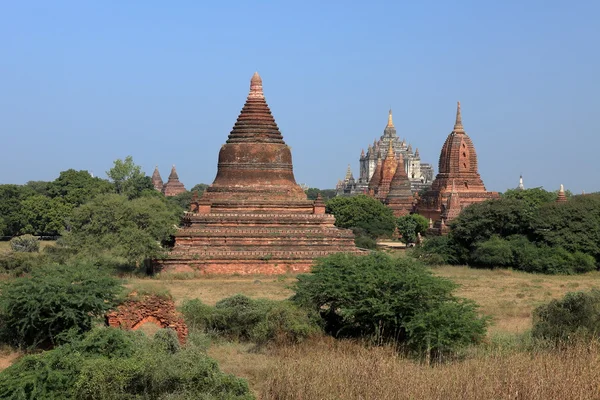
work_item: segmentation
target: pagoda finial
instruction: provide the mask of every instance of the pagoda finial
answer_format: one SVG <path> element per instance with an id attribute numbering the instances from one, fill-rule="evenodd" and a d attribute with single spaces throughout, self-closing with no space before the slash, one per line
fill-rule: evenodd
<path id="1" fill-rule="evenodd" d="M 388 120 L 387 127 L 393 128 L 394 127 L 393 122 L 392 116 L 392 112 L 391 108 L 390 108 L 388 116 Z"/>
<path id="2" fill-rule="evenodd" d="M 459 132 L 464 132 L 463 124 L 462 123 L 461 108 L 460 101 L 458 101 L 457 104 L 457 108 L 456 119 L 454 127 L 454 131 Z"/>
<path id="3" fill-rule="evenodd" d="M 454 178 L 452 181 L 452 186 L 451 193 L 454 194 L 456 193 L 455 182 Z"/>
<path id="4" fill-rule="evenodd" d="M 262 84 L 262 80 L 258 72 L 255 72 L 251 79 L 250 88 L 250 92 L 248 96 L 248 98 L 264 98 L 264 96 Z"/>

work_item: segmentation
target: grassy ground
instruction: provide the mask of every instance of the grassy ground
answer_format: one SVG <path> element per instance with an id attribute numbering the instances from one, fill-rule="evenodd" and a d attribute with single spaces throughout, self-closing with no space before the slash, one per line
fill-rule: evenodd
<path id="1" fill-rule="evenodd" d="M 8 241 L 0 241 L 0 254 L 10 251 L 10 242 Z M 55 244 L 57 242 L 48 240 L 49 241 L 40 241 L 40 251 L 44 248 Z"/>
<path id="2" fill-rule="evenodd" d="M 255 351 L 253 345 L 238 343 L 216 342 L 209 348 L 209 355 L 217 360 L 224 371 L 246 378 L 260 399 L 408 399 L 427 398 L 468 399 L 491 398 L 542 399 L 551 398 L 593 398 L 592 393 L 600 397 L 600 387 L 597 383 L 600 379 L 600 346 L 576 349 L 572 352 L 531 354 L 523 352 L 491 353 L 482 351 L 463 362 L 433 369 L 399 357 L 388 349 L 374 348 L 368 349 L 358 344 L 322 338 L 316 341 L 289 348 L 269 351 Z M 493 317 L 490 336 L 503 338 L 508 343 L 518 341 L 518 335 L 531 327 L 531 313 L 536 306 L 562 296 L 567 292 L 600 287 L 600 272 L 571 276 L 554 276 L 536 275 L 507 270 L 486 270 L 446 266 L 433 269 L 434 274 L 447 278 L 459 284 L 458 295 L 475 300 L 481 306 L 480 311 Z M 294 276 L 275 277 L 271 276 L 255 277 L 233 276 L 227 277 L 194 278 L 187 280 L 169 278 L 149 279 L 131 278 L 128 284 L 134 287 L 152 286 L 157 290 L 169 290 L 178 304 L 187 299 L 198 298 L 209 305 L 238 292 L 255 298 L 286 299 L 293 293 L 289 287 L 295 280 Z M 398 382 L 402 382 L 403 391 L 398 391 Z"/>

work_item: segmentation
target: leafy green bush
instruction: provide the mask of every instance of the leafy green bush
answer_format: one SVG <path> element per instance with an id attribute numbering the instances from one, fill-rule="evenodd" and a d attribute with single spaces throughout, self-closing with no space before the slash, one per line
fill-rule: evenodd
<path id="1" fill-rule="evenodd" d="M 182 311 L 188 324 L 195 327 L 201 327 L 208 332 L 213 332 L 231 339 L 249 341 L 259 344 L 276 343 L 298 343 L 310 336 L 317 334 L 320 330 L 315 320 L 304 310 L 300 309 L 290 302 L 261 299 L 252 299 L 242 295 L 236 295 L 219 301 L 214 307 L 206 306 L 197 299 L 185 302 L 182 307 Z"/>
<path id="2" fill-rule="evenodd" d="M 171 399 L 175 398 L 190 399 L 253 399 L 245 381 L 222 373 L 215 361 L 207 357 L 203 350 L 191 343 L 182 348 L 165 345 L 164 337 L 171 337 L 170 333 L 150 339 L 142 334 L 111 328 L 98 328 L 71 342 L 41 354 L 24 357 L 0 374 L 0 399 Z"/>
<path id="3" fill-rule="evenodd" d="M 508 241 L 497 236 L 494 236 L 486 241 L 480 242 L 475 245 L 475 249 L 471 255 L 471 260 L 474 265 L 488 267 L 508 267 L 513 265 L 513 253 L 511 245 Z"/>
<path id="4" fill-rule="evenodd" d="M 412 249 L 409 253 L 410 255 L 428 265 L 444 265 L 448 264 L 453 265 L 459 263 L 459 257 L 457 254 L 457 248 L 461 248 L 454 243 L 451 235 L 446 235 L 442 236 L 433 236 L 429 237 L 419 246 Z"/>
<path id="5" fill-rule="evenodd" d="M 26 253 L 8 252 L 4 254 L 0 254 L 0 272 L 8 274 L 14 277 L 18 277 L 31 272 L 35 268 L 39 267 L 47 262 L 48 258 L 42 254 L 34 253 Z"/>
<path id="6" fill-rule="evenodd" d="M 441 353 L 458 348 L 467 342 L 478 343 L 485 335 L 487 320 L 477 316 L 476 305 L 472 302 L 455 297 L 451 292 L 457 287 L 451 281 L 435 276 L 421 264 L 410 258 L 394 258 L 382 253 L 374 253 L 366 256 L 358 256 L 347 254 L 335 254 L 318 260 L 311 273 L 298 276 L 293 301 L 320 314 L 327 331 L 337 337 L 369 337 L 378 342 L 391 340 L 404 344 L 411 350 L 421 353 L 425 348 L 428 355 Z M 460 319 L 444 320 L 442 314 L 452 309 L 448 317 L 460 315 Z M 462 331 L 459 335 L 454 332 L 459 326 Z M 428 340 L 432 337 L 438 337 L 438 341 Z M 428 343 L 424 348 L 422 343 Z"/>
<path id="7" fill-rule="evenodd" d="M 17 252 L 22 252 L 35 253 L 39 252 L 40 247 L 40 243 L 38 239 L 31 235 L 23 235 L 21 236 L 15 237 L 11 239 L 10 244 L 12 251 Z"/>
<path id="8" fill-rule="evenodd" d="M 2 336 L 5 341 L 15 345 L 31 347 L 55 345 L 69 331 L 81 333 L 91 329 L 94 319 L 103 316 L 105 312 L 113 306 L 121 289 L 119 281 L 97 270 L 84 265 L 64 266 L 52 265 L 33 269 L 30 276 L 18 278 L 3 284 L 0 289 L 2 294 L 0 298 L 0 320 L 2 324 Z"/>
<path id="9" fill-rule="evenodd" d="M 600 333 L 600 290 L 595 289 L 589 292 L 576 292 L 568 293 L 561 299 L 553 300 L 547 304 L 539 306 L 534 310 L 533 317 L 533 326 L 532 335 L 536 338 L 557 341 L 566 341 L 581 337 L 598 336 Z"/>
<path id="10" fill-rule="evenodd" d="M 358 248 L 367 249 L 376 249 L 377 247 L 377 241 L 369 236 L 362 234 L 357 234 L 357 236 L 355 232 L 355 244 Z"/>

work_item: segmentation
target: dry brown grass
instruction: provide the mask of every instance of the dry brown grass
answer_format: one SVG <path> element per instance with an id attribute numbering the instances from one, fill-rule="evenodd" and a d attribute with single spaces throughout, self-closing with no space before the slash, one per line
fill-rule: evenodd
<path id="1" fill-rule="evenodd" d="M 481 306 L 480 311 L 494 318 L 494 323 L 490 328 L 490 332 L 502 332 L 521 333 L 531 328 L 531 316 L 534 308 L 553 299 L 562 297 L 567 292 L 586 290 L 600 287 L 600 273 L 594 272 L 583 275 L 564 276 L 554 275 L 539 275 L 503 269 L 492 270 L 450 266 L 433 268 L 434 274 L 448 278 L 460 285 L 457 295 L 474 300 Z"/>
<path id="2" fill-rule="evenodd" d="M 218 361 L 224 371 L 248 379 L 251 387 L 260 398 L 269 399 L 491 399 L 501 398 L 524 399 L 600 398 L 600 347 L 597 343 L 589 347 L 581 346 L 562 351 L 529 353 L 511 348 L 511 338 L 531 327 L 531 312 L 537 305 L 562 296 L 567 292 L 600 287 L 600 273 L 572 276 L 556 276 L 536 275 L 507 270 L 483 270 L 449 266 L 432 269 L 436 275 L 447 277 L 460 285 L 457 294 L 474 300 L 481 305 L 481 311 L 495 319 L 490 331 L 494 335 L 505 336 L 507 350 L 495 353 L 475 351 L 473 356 L 462 362 L 430 368 L 398 356 L 388 348 L 366 348 L 362 345 L 325 339 L 275 351 L 255 351 L 254 346 L 236 343 L 216 343 L 210 347 L 209 354 Z M 237 276 L 227 277 L 212 276 L 182 280 L 175 277 L 164 277 L 157 279 L 129 279 L 131 285 L 155 285 L 169 290 L 178 304 L 187 299 L 198 298 L 209 305 L 223 298 L 240 293 L 256 298 L 285 299 L 293 293 L 288 286 L 296 280 L 294 276 L 276 277 Z"/>
<path id="3" fill-rule="evenodd" d="M 463 400 L 500 399 L 600 399 L 600 343 L 584 344 L 564 350 L 513 353 L 498 355 L 481 356 L 450 364 L 430 367 L 399 357 L 390 348 L 367 348 L 359 344 L 344 341 L 323 340 L 300 346 L 282 349 L 275 362 L 268 369 L 261 398 L 270 400 L 339 399 L 458 399 Z"/>
<path id="4" fill-rule="evenodd" d="M 282 300 L 290 297 L 294 293 L 287 287 L 295 281 L 295 276 L 212 276 L 203 278 L 177 279 L 170 277 L 156 279 L 134 278 L 128 280 L 128 286 L 142 287 L 147 286 L 153 287 L 157 290 L 163 288 L 169 291 L 178 305 L 187 300 L 197 298 L 206 304 L 213 305 L 221 299 L 238 294 L 243 294 L 255 298 L 263 298 L 277 300 Z"/>

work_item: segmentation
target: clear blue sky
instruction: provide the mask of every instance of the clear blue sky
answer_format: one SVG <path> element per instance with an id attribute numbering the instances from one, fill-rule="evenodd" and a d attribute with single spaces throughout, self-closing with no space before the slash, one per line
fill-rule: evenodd
<path id="1" fill-rule="evenodd" d="M 461 101 L 465 129 L 476 145 L 481 174 L 488 189 L 502 191 L 516 186 L 521 172 L 527 187 L 542 186 L 555 191 L 561 183 L 574 192 L 600 190 L 598 155 L 600 147 L 600 2 L 596 1 L 326 1 L 271 2 L 261 1 L 40 1 L 3 1 L 0 10 L 0 183 L 24 183 L 30 180 L 51 180 L 67 168 L 86 169 L 103 178 L 115 159 L 130 155 L 150 174 L 157 163 L 165 180 L 173 163 L 186 187 L 214 180 L 218 153 L 242 108 L 254 70 L 261 74 L 268 103 L 292 152 L 297 182 L 329 189 L 344 175 L 348 162 L 357 176 L 359 151 L 382 134 L 391 105 L 398 133 L 419 149 L 422 159 L 437 166 L 440 149 L 454 122 L 456 99 Z"/>

